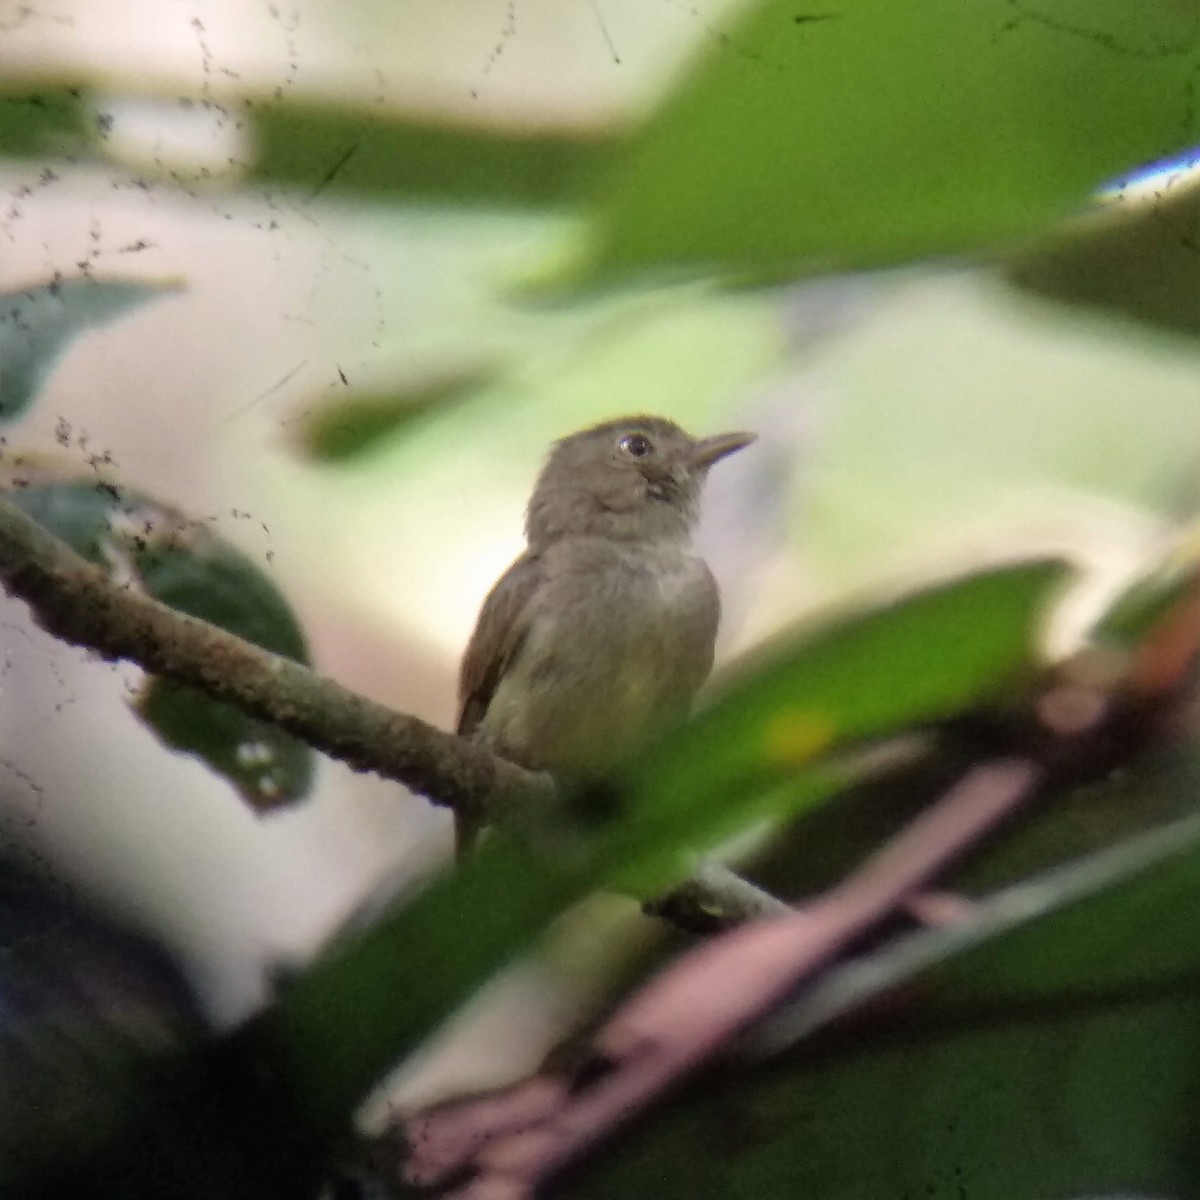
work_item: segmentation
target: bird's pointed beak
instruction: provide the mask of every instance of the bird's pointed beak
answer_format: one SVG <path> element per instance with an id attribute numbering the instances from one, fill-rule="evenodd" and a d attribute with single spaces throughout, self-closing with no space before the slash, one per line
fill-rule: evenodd
<path id="1" fill-rule="evenodd" d="M 733 432 L 714 436 L 696 441 L 693 446 L 692 455 L 693 461 L 698 467 L 706 469 L 721 459 L 749 445 L 757 439 L 757 434 L 746 432 Z"/>

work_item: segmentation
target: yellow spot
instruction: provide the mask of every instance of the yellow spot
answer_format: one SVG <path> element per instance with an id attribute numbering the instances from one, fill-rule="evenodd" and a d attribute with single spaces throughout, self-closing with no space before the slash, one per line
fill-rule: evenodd
<path id="1" fill-rule="evenodd" d="M 777 714 L 769 721 L 764 731 L 762 745 L 764 755 L 771 764 L 797 766 L 806 763 L 831 744 L 836 732 L 833 722 L 826 716 L 804 709 L 790 709 Z"/>

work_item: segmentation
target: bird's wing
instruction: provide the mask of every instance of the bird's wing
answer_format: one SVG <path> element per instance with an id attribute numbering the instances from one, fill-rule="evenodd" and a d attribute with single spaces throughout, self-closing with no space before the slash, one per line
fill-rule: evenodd
<path id="1" fill-rule="evenodd" d="M 529 623 L 529 602 L 542 576 L 542 566 L 537 556 L 526 552 L 513 563 L 487 596 L 474 632 L 462 660 L 459 683 L 460 710 L 457 731 L 461 735 L 470 735 L 482 720 L 496 688 L 527 634 Z"/>

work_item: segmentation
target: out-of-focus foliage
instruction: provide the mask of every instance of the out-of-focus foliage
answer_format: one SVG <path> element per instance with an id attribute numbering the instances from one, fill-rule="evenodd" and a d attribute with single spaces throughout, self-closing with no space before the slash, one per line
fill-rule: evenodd
<path id="1" fill-rule="evenodd" d="M 314 105 L 266 103 L 252 110 L 256 154 L 248 182 L 290 185 L 320 195 L 523 206 L 559 206 L 578 200 L 591 173 L 610 147 L 604 139 L 551 133 L 539 134 L 430 121 L 382 119 L 377 114 L 338 110 Z"/>
<path id="2" fill-rule="evenodd" d="M 521 242 L 495 292 L 519 275 L 594 285 L 660 272 L 760 281 L 1023 245 L 1009 274 L 1029 290 L 1195 333 L 1195 192 L 1064 234 L 1047 228 L 1105 181 L 1200 137 L 1193 85 L 1200 66 L 1200 15 L 1186 6 L 1098 0 L 861 2 L 842 11 L 811 11 L 763 0 L 707 35 L 708 47 L 639 128 L 595 134 L 438 120 L 245 88 L 231 74 L 203 105 L 245 136 L 222 181 L 244 197 L 282 187 L 306 209 L 330 201 L 385 207 L 416 222 L 441 205 L 464 277 L 477 267 L 479 212 L 497 216 L 487 236 Z M 857 857 L 852 836 L 820 823 L 865 743 L 1011 700 L 1037 664 L 1040 631 L 1065 574 L 1061 562 L 1041 560 L 961 576 L 894 602 L 846 613 L 782 639 L 730 681 L 694 723 L 642 748 L 611 781 L 576 793 L 542 826 L 496 834 L 477 855 L 298 973 L 267 1012 L 225 1040 L 159 1072 L 126 1110 L 125 1076 L 95 1088 L 95 1107 L 31 1129 L 54 1140 L 63 1195 L 291 1195 L 292 1180 L 325 1163 L 369 1089 L 592 889 L 656 890 L 676 881 L 698 854 L 762 821 L 805 815 L 806 861 L 829 867 Z M 1115 842 L 1111 852 L 995 897 L 955 929 L 881 945 L 873 987 L 848 992 L 816 1022 L 797 1010 L 786 1050 L 747 1075 L 721 1076 L 642 1128 L 576 1185 L 580 1195 L 718 1196 L 1045 1195 L 1130 1189 L 1184 1195 L 1200 1179 L 1190 1136 L 1195 1094 L 1197 835 L 1194 818 L 1147 842 L 1131 834 L 1149 819 L 1131 788 L 1119 818 L 1056 822 L 1071 799 L 1047 798 L 1036 865 Z M 774 296 L 715 297 L 693 290 L 609 297 L 564 315 L 527 310 L 479 347 L 454 328 L 465 355 L 426 387 L 345 384 L 349 400 L 309 416 L 299 439 L 315 458 L 350 461 L 389 441 L 391 474 L 427 472 L 445 497 L 471 468 L 463 442 L 494 460 L 536 426 L 631 396 L 638 407 L 716 404 L 788 352 Z M 306 642 L 287 603 L 261 571 L 206 530 L 124 486 L 26 478 L 11 498 L 93 561 L 171 605 L 303 662 Z M 165 744 L 199 755 L 260 809 L 308 792 L 313 753 L 290 738 L 175 685 L 151 680 L 138 705 Z M 78 281 L 4 297 L 0 325 L 0 416 L 23 411 L 69 337 L 156 292 L 155 286 Z M 68 77 L 0 95 L 0 152 L 12 159 L 101 163 L 110 155 L 104 104 Z M 885 417 L 859 426 L 854 494 L 875 507 L 893 502 L 868 469 L 872 455 L 936 476 L 926 429 L 898 386 Z M 1128 652 L 1180 594 L 1158 581 L 1128 593 L 1097 622 L 1097 639 Z M 1003 427 L 1027 463 L 1053 434 L 1021 415 L 978 426 L 985 442 Z M 1085 482 L 1134 455 L 1117 437 L 1098 448 L 1071 428 Z M 1194 751 L 1189 746 L 1152 815 L 1194 810 Z M 415 279 L 412 312 L 444 325 L 438 261 Z M 802 1037 L 836 1011 L 861 1025 L 820 1045 Z M 112 78 L 106 94 L 174 96 L 169 86 Z M 103 1141 L 94 1113 L 113 1123 L 112 1154 L 72 1158 Z M 501 325 L 493 295 L 462 326 Z M 517 393 L 542 403 L 535 419 L 504 406 Z M 1000 853 L 1010 873 L 1023 852 L 1019 833 Z M 819 986 L 854 985 L 853 965 Z M 857 1011 L 868 994 L 884 1011 Z"/>
<path id="3" fill-rule="evenodd" d="M 770 277 L 857 267 L 972 249 L 1030 232 L 1081 204 L 1097 184 L 1136 163 L 1170 154 L 1200 137 L 1200 118 L 1187 101 L 1197 63 L 1199 17 L 1190 9 L 1161 5 L 1132 7 L 1120 0 L 1062 0 L 1029 8 L 1003 0 L 965 7 L 949 0 L 903 5 L 867 0 L 842 11 L 799 12 L 794 3 L 768 0 L 751 6 L 718 47 L 714 45 L 635 138 L 609 177 L 592 272 L 601 276 L 649 266 L 751 273 Z"/>
<path id="4" fill-rule="evenodd" d="M 361 198 L 525 206 L 560 206 L 577 200 L 609 146 L 604 138 L 483 127 L 430 118 L 405 118 L 381 114 L 377 109 L 229 95 L 229 119 L 250 136 L 255 152 L 239 182 L 249 185 L 295 186 L 311 199 L 349 195 Z M 98 98 L 82 78 L 77 84 L 30 85 L 12 81 L 0 93 L 0 154 L 12 158 L 107 157 L 106 130 L 113 92 Z M 130 80 L 129 97 L 147 96 L 144 82 Z"/>
<path id="5" fill-rule="evenodd" d="M 161 294 L 164 286 L 146 282 L 110 282 L 76 279 L 0 296 L 0 420 L 11 419 L 21 414 L 37 393 L 70 341 L 86 329 L 107 323 L 140 304 Z"/>
<path id="6" fill-rule="evenodd" d="M 1200 334 L 1200 185 L 1165 186 L 1148 203 L 1133 203 L 1132 211 L 1124 211 L 1120 201 L 1066 231 L 1051 236 L 1016 257 L 1007 269 L 1011 280 L 1039 295 L 1134 320 L 1142 324 L 1190 335 Z"/>
<path id="7" fill-rule="evenodd" d="M 910 1195 L 994 1198 L 1042 1195 L 1189 1194 L 1197 1175 L 1189 1118 L 1200 1032 L 1196 983 L 1200 962 L 1193 923 L 1200 914 L 1200 826 L 1195 816 L 979 902 L 978 912 L 953 929 L 916 935 L 831 975 L 781 1021 L 769 1056 L 744 1074 L 718 1073 L 632 1133 L 563 1195 L 598 1198 L 630 1195 L 653 1169 L 659 1195 L 705 1199 L 739 1194 L 764 1198 L 813 1193 L 847 1198 Z M 846 1015 L 821 1041 L 802 1036 Z M 1194 767 L 1171 785 L 1195 788 Z"/>
<path id="8" fill-rule="evenodd" d="M 1140 578 L 1115 600 L 1099 622 L 1092 635 L 1095 640 L 1128 649 L 1163 617 L 1171 607 L 1178 603 L 1195 584 L 1194 566 L 1191 570 L 1179 566 L 1166 565 L 1147 578 Z"/>
<path id="9" fill-rule="evenodd" d="M 276 653 L 304 662 L 308 660 L 306 641 L 288 602 L 254 562 L 201 525 L 135 491 L 102 482 L 33 483 L 9 492 L 11 500 L 86 557 L 177 610 L 218 625 Z M 168 747 L 195 754 L 230 781 L 248 803 L 263 809 L 301 798 L 311 789 L 314 753 L 307 745 L 267 724 L 170 681 L 151 679 L 144 686 L 136 707 L 149 726 Z"/>
<path id="10" fill-rule="evenodd" d="M 74 1144 L 82 1128 L 102 1128 L 133 1090 L 133 1071 L 146 1057 L 174 1050 L 199 1036 L 202 1022 L 181 978 L 162 950 L 103 921 L 42 870 L 5 858 L 0 866 L 0 1086 L 6 1098 L 0 1110 L 0 1172 L 6 1179 L 60 1157 L 63 1144 Z"/>
<path id="11" fill-rule="evenodd" d="M 87 104 L 81 87 L 23 86 L 0 90 L 0 153 L 9 158 L 44 158 L 53 160 L 85 151 L 91 132 L 88 126 Z"/>
<path id="12" fill-rule="evenodd" d="M 467 1001 L 488 979 L 528 948 L 550 923 L 602 881 L 593 855 L 583 849 L 557 858 L 532 852 L 528 845 L 505 834 L 489 837 L 463 869 L 444 873 L 400 909 L 339 947 L 294 981 L 277 1009 L 265 1015 L 258 1030 L 251 1033 L 283 1055 L 305 1107 L 320 1128 L 338 1128 L 390 1064 L 415 1051 L 455 1009 Z M 447 946 L 447 929 L 454 929 L 453 946 Z M 408 978 L 411 986 L 396 986 Z"/>
<path id="13" fill-rule="evenodd" d="M 436 413 L 444 414 L 446 407 L 471 396 L 497 378 L 497 368 L 482 364 L 477 366 L 465 366 L 431 379 L 426 379 L 408 388 L 398 387 L 380 395 L 354 390 L 345 398 L 340 398 L 316 408 L 306 415 L 298 436 L 299 444 L 317 461 L 342 462 L 368 451 L 383 439 L 408 432 L 412 425 Z"/>

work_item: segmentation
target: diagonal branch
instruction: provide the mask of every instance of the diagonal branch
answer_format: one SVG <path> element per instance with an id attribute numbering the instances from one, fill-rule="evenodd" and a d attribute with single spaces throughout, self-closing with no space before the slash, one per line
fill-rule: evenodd
<path id="1" fill-rule="evenodd" d="M 792 910 L 790 905 L 719 863 L 706 862 L 700 864 L 689 879 L 661 897 L 646 902 L 642 908 L 645 913 L 668 921 L 685 931 L 700 934 L 710 934 L 768 916 L 778 916 Z"/>
<path id="2" fill-rule="evenodd" d="M 274 724 L 355 769 L 373 772 L 401 783 L 439 805 L 474 808 L 501 819 L 497 808 L 508 797 L 549 789 L 547 778 L 527 771 L 462 738 L 448 734 L 415 717 L 394 712 L 291 660 L 271 653 L 227 631 L 177 611 L 130 586 L 116 582 L 15 506 L 0 500 L 0 581 L 11 594 L 27 602 L 42 627 L 61 640 L 87 648 L 109 660 L 127 660 L 150 672 L 196 688 L 255 717 Z"/>

